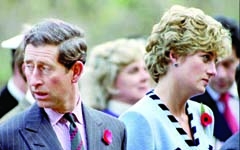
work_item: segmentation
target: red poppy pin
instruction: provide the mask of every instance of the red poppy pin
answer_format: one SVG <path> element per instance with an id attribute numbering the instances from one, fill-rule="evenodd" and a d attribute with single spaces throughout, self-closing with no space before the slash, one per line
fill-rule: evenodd
<path id="1" fill-rule="evenodd" d="M 104 129 L 103 139 L 104 143 L 106 143 L 108 145 L 112 143 L 112 132 L 110 130 L 106 129 L 105 131 Z"/>
<path id="2" fill-rule="evenodd" d="M 201 119 L 201 124 L 205 127 L 212 123 L 212 118 L 209 114 L 205 112 L 205 109 L 202 103 L 201 104 L 201 116 L 200 121 Z"/>

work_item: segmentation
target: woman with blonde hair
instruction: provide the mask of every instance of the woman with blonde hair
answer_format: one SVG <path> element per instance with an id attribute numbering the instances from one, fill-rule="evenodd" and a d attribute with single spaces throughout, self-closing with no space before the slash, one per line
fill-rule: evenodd
<path id="1" fill-rule="evenodd" d="M 221 24 L 206 14 L 202 10 L 195 8 L 188 8 L 176 5 L 170 8 L 162 17 L 159 23 L 155 24 L 151 34 L 148 39 L 146 50 L 145 62 L 148 70 L 157 85 L 153 90 L 149 92 L 139 101 L 126 112 L 119 117 L 124 122 L 127 128 L 127 149 L 148 150 L 166 150 L 213 149 L 213 135 L 214 117 L 212 111 L 206 106 L 196 102 L 189 100 L 190 97 L 204 92 L 209 81 L 216 73 L 216 61 L 227 55 L 231 52 L 231 40 L 228 31 L 223 28 Z"/>
<path id="2" fill-rule="evenodd" d="M 88 58 L 86 64 L 86 69 L 82 79 L 80 82 L 80 88 L 83 94 L 85 94 L 85 101 L 89 102 L 88 105 L 103 111 L 113 116 L 117 117 L 123 112 L 127 110 L 131 105 L 135 103 L 149 90 L 150 86 L 150 76 L 145 67 L 144 59 L 145 47 L 145 40 L 141 39 L 132 39 L 123 38 L 115 40 L 106 42 L 102 44 L 96 46 L 91 50 Z"/>

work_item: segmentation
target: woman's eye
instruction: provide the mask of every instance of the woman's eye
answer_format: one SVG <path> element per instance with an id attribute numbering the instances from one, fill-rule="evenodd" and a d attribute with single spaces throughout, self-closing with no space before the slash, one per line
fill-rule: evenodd
<path id="1" fill-rule="evenodd" d="M 133 68 L 127 72 L 130 74 L 133 74 L 139 71 L 139 69 L 135 67 L 136 68 Z"/>
<path id="2" fill-rule="evenodd" d="M 209 62 L 211 59 L 212 58 L 208 55 L 204 55 L 202 56 L 203 58 L 204 63 L 205 62 Z"/>

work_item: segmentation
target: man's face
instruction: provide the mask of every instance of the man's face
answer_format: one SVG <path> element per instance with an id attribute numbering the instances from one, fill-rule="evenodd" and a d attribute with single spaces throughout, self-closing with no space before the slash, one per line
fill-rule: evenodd
<path id="1" fill-rule="evenodd" d="M 70 97 L 72 93 L 72 71 L 67 71 L 65 67 L 57 61 L 58 55 L 58 50 L 57 46 L 49 45 L 45 45 L 36 47 L 31 44 L 27 45 L 25 50 L 24 65 L 24 69 L 28 84 L 30 89 L 33 96 L 37 101 L 39 106 L 42 107 L 50 108 L 58 110 L 72 102 Z"/>
<path id="2" fill-rule="evenodd" d="M 223 93 L 229 90 L 230 86 L 231 87 L 235 80 L 235 73 L 237 65 L 238 65 L 239 61 L 236 56 L 235 52 L 233 49 L 232 55 L 224 59 L 217 64 L 216 69 L 217 67 L 217 72 L 216 76 L 211 79 L 210 81 L 210 85 L 215 91 L 219 93 Z"/>

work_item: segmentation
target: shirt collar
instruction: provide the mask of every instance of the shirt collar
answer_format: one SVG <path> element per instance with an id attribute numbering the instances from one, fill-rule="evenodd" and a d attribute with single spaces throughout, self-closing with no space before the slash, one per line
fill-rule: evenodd
<path id="1" fill-rule="evenodd" d="M 119 101 L 115 100 L 110 100 L 108 104 L 108 110 L 109 110 L 115 114 L 119 116 L 121 114 L 126 111 L 126 110 L 132 106 L 132 105 Z"/>
<path id="2" fill-rule="evenodd" d="M 210 95 L 213 99 L 214 101 L 218 101 L 220 97 L 220 93 L 216 92 L 214 89 L 209 86 L 207 86 L 206 89 Z M 230 93 L 231 97 L 233 97 L 235 99 L 239 99 L 238 96 L 237 92 L 236 83 L 234 82 L 232 86 L 229 88 L 228 92 Z"/>
<path id="3" fill-rule="evenodd" d="M 32 95 L 30 90 L 28 89 L 25 96 L 26 100 L 31 104 L 32 104 L 36 101 Z"/>
<path id="4" fill-rule="evenodd" d="M 25 97 L 25 93 L 22 92 L 14 83 L 12 77 L 8 82 L 7 87 L 12 96 L 18 101 L 20 101 Z"/>
<path id="5" fill-rule="evenodd" d="M 78 123 L 83 124 L 83 120 L 82 109 L 82 104 L 80 98 L 79 99 L 79 103 L 78 101 L 77 105 L 72 112 L 75 116 L 77 120 L 77 122 L 80 122 Z"/>
<path id="6" fill-rule="evenodd" d="M 62 118 L 64 114 L 59 113 L 55 111 L 50 108 L 44 108 L 44 109 L 48 116 L 50 121 L 51 125 L 56 125 Z M 83 120 L 82 109 L 81 101 L 79 98 L 79 101 L 76 106 L 72 112 L 75 116 L 76 117 L 76 121 L 81 124 L 83 124 Z"/>
<path id="7" fill-rule="evenodd" d="M 44 109 L 48 116 L 51 124 L 52 126 L 57 124 L 59 120 L 63 117 L 64 114 L 59 113 L 55 111 L 50 108 L 44 108 Z"/>
<path id="8" fill-rule="evenodd" d="M 210 96 L 211 96 L 214 101 L 218 101 L 220 97 L 220 94 L 215 91 L 209 86 L 207 86 L 206 89 L 208 92 Z"/>
<path id="9" fill-rule="evenodd" d="M 239 99 L 238 91 L 237 90 L 237 85 L 235 81 L 229 90 L 230 93 L 235 99 Z"/>

